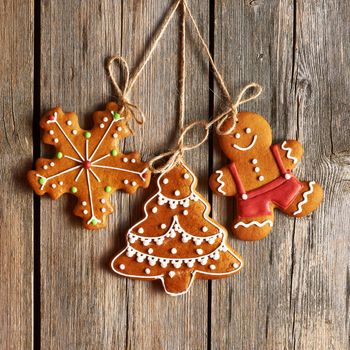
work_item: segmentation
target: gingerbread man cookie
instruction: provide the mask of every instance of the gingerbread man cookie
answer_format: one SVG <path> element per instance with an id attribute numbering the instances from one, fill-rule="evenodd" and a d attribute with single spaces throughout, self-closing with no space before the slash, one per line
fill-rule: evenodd
<path id="1" fill-rule="evenodd" d="M 144 207 L 145 217 L 128 231 L 127 238 L 127 247 L 115 257 L 112 263 L 112 269 L 120 275 L 138 279 L 153 280 L 160 279 L 166 292 L 171 295 L 178 295 L 186 293 L 189 289 L 195 278 L 206 279 L 213 279 L 222 278 L 237 273 L 243 266 L 242 258 L 226 243 L 227 231 L 221 226 L 208 216 L 210 209 L 210 205 L 195 189 L 197 182 L 196 177 L 184 163 L 180 160 L 177 165 L 170 170 L 160 175 L 157 180 L 158 191 L 146 203 Z"/>
<path id="2" fill-rule="evenodd" d="M 239 112 L 237 125 L 233 134 L 217 136 L 219 143 L 226 156 L 230 159 L 231 163 L 216 171 L 210 178 L 210 187 L 217 195 L 236 196 L 236 215 L 232 227 L 233 232 L 241 240 L 258 240 L 263 238 L 272 230 L 274 219 L 274 207 L 293 217 L 300 217 L 310 214 L 321 203 L 323 196 L 323 190 L 319 184 L 314 181 L 307 182 L 298 180 L 291 171 L 299 162 L 303 153 L 303 149 L 300 143 L 294 140 L 288 140 L 281 143 L 272 145 L 272 133 L 270 125 L 262 116 L 251 112 Z M 222 127 L 227 130 L 233 121 L 228 119 Z"/>
<path id="3" fill-rule="evenodd" d="M 142 162 L 138 153 L 123 154 L 119 150 L 118 144 L 119 140 L 131 134 L 127 122 L 130 117 L 128 112 L 124 108 L 123 112 L 117 113 L 122 109 L 115 102 L 107 103 L 106 110 L 93 113 L 94 127 L 90 130 L 84 130 L 79 127 L 78 118 L 75 113 L 64 113 L 60 108 L 56 108 L 45 114 L 41 120 L 40 125 L 44 131 L 42 139 L 45 144 L 53 145 L 56 149 L 56 155 L 54 159 L 39 158 L 36 162 L 36 170 L 29 171 L 27 177 L 30 184 L 38 195 L 49 194 L 52 199 L 56 199 L 65 193 L 72 193 L 78 200 L 74 210 L 75 215 L 82 218 L 84 227 L 90 229 L 106 227 L 106 217 L 114 211 L 109 200 L 111 193 L 120 189 L 132 194 L 140 187 L 148 187 L 150 180 L 150 173 L 147 163 Z"/>

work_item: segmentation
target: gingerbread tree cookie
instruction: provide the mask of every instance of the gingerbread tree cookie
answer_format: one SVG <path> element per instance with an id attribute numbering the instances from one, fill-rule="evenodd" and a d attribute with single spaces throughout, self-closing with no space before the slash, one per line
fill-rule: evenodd
<path id="1" fill-rule="evenodd" d="M 212 279 L 221 278 L 238 272 L 243 266 L 242 258 L 230 247 L 226 241 L 227 231 L 208 216 L 210 209 L 208 202 L 195 190 L 197 180 L 195 176 L 183 162 L 179 161 L 177 165 L 170 170 L 160 175 L 157 180 L 158 192 L 147 201 L 144 208 L 145 217 L 128 231 L 127 238 L 127 247 L 115 257 L 112 263 L 113 270 L 118 274 L 136 279 L 161 280 L 167 293 L 173 295 L 179 295 L 187 292 L 195 278 L 206 279 Z"/>
<path id="2" fill-rule="evenodd" d="M 234 234 L 239 238 L 245 240 L 256 240 L 264 238 L 271 230 L 274 222 L 274 207 L 278 208 L 285 213 L 294 217 L 301 217 L 309 214 L 317 208 L 323 197 L 323 190 L 319 184 L 314 181 L 306 182 L 299 181 L 291 171 L 301 159 L 303 153 L 303 149 L 300 143 L 294 140 L 288 140 L 281 143 L 272 145 L 272 133 L 270 125 L 262 116 L 249 112 L 239 112 L 237 125 L 233 134 L 218 136 L 219 143 L 226 156 L 230 159 L 231 163 L 216 171 L 210 178 L 210 186 L 213 191 L 220 195 L 236 197 L 236 215 L 232 227 Z M 227 120 L 223 126 L 224 130 L 231 126 L 232 120 Z"/>
<path id="3" fill-rule="evenodd" d="M 121 107 L 112 102 L 107 104 L 105 111 L 98 111 L 93 114 L 94 127 L 90 130 L 84 130 L 79 127 L 78 118 L 75 113 L 64 113 L 60 108 L 56 108 L 45 114 L 41 120 L 40 125 L 44 131 L 42 139 L 45 144 L 53 145 L 56 149 L 56 156 L 52 159 L 39 158 L 36 162 L 36 170 L 28 171 L 28 180 L 34 190 L 38 195 L 49 194 L 52 199 L 56 199 L 65 193 L 70 193 L 77 197 L 77 203 L 74 209 L 74 214 L 83 219 L 84 227 L 90 229 L 106 227 L 106 217 L 114 211 L 109 200 L 111 193 L 120 189 L 132 194 L 140 187 L 148 187 L 150 179 L 150 173 L 147 163 L 142 162 L 138 153 L 123 154 L 119 150 L 118 144 L 119 140 L 132 134 L 127 123 L 130 114 L 125 110 L 119 113 Z"/>

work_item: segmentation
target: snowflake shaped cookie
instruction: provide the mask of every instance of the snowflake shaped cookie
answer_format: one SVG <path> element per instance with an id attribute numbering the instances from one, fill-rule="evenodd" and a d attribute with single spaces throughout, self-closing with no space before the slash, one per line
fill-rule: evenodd
<path id="1" fill-rule="evenodd" d="M 130 117 L 127 111 L 120 112 L 120 106 L 113 102 L 109 102 L 104 111 L 98 111 L 93 114 L 94 127 L 90 130 L 84 130 L 80 128 L 77 115 L 73 112 L 65 113 L 59 108 L 53 109 L 44 115 L 39 124 L 44 131 L 42 139 L 45 144 L 53 145 L 56 149 L 56 155 L 54 159 L 39 158 L 36 162 L 36 169 L 28 172 L 28 181 L 38 195 L 49 194 L 52 199 L 56 199 L 65 193 L 72 193 L 78 200 L 74 210 L 75 215 L 82 218 L 84 227 L 88 229 L 97 229 L 107 226 L 106 217 L 114 211 L 109 200 L 111 193 L 120 189 L 132 194 L 140 187 L 148 187 L 150 180 L 150 172 L 147 163 L 141 161 L 138 153 L 123 154 L 119 151 L 118 140 L 131 135 L 127 122 Z"/>

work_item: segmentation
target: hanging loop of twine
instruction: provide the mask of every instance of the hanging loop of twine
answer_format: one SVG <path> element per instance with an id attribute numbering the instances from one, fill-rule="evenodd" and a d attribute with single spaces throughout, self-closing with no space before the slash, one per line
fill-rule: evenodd
<path id="1" fill-rule="evenodd" d="M 122 106 L 121 113 L 126 109 L 130 111 L 131 115 L 136 122 L 140 125 L 144 123 L 145 119 L 144 113 L 142 111 L 137 105 L 130 102 L 127 96 L 131 88 L 130 81 L 130 70 L 128 64 L 122 56 L 116 55 L 108 58 L 106 66 L 107 72 L 112 84 L 116 94 L 118 101 Z M 121 69 L 122 74 L 124 77 L 124 83 L 122 89 L 116 79 L 114 75 L 112 67 L 114 62 L 118 63 Z"/>

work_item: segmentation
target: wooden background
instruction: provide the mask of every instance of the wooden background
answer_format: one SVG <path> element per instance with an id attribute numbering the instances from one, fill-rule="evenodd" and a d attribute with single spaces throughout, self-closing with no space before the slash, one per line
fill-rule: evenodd
<path id="1" fill-rule="evenodd" d="M 68 195 L 57 201 L 35 197 L 25 181 L 25 172 L 33 166 L 33 159 L 49 151 L 40 144 L 39 118 L 43 112 L 58 104 L 66 111 L 77 111 L 83 126 L 90 127 L 89 115 L 111 99 L 112 90 L 104 69 L 105 58 L 112 54 L 124 54 L 131 66 L 135 66 L 172 0 L 78 0 L 44 1 L 2 0 L 0 4 L 0 41 L 2 57 L 0 68 L 1 125 L 0 192 L 0 349 L 5 349 L 189 349 L 348 349 L 350 329 L 349 215 L 350 197 L 350 107 L 349 99 L 350 9 L 348 1 L 256 0 L 190 0 L 189 4 L 233 95 L 246 83 L 256 81 L 264 86 L 263 96 L 245 107 L 266 116 L 271 123 L 276 141 L 298 137 L 307 151 L 297 173 L 303 179 L 315 179 L 325 187 L 326 198 L 322 206 L 310 217 L 297 220 L 278 214 L 273 232 L 264 240 L 253 243 L 237 241 L 230 236 L 230 243 L 245 258 L 246 266 L 239 276 L 213 282 L 196 281 L 187 296 L 168 297 L 156 283 L 136 281 L 119 277 L 108 268 L 109 261 L 125 244 L 125 232 L 141 215 L 142 202 L 150 195 L 141 189 L 134 197 L 119 192 L 112 197 L 117 212 L 109 217 L 109 229 L 93 232 L 82 229 L 79 220 L 71 215 L 72 206 Z M 145 159 L 172 146 L 176 129 L 178 18 L 172 23 L 133 91 L 132 98 L 146 113 L 148 122 L 123 144 L 125 150 L 139 150 Z M 192 35 L 188 35 L 187 122 L 209 117 L 219 101 L 207 60 L 199 51 L 198 40 Z M 228 226 L 232 218 L 232 200 L 213 196 L 208 192 L 207 177 L 225 161 L 213 136 L 209 142 L 185 157 L 201 181 L 198 190 L 208 197 L 213 207 L 213 217 Z"/>

